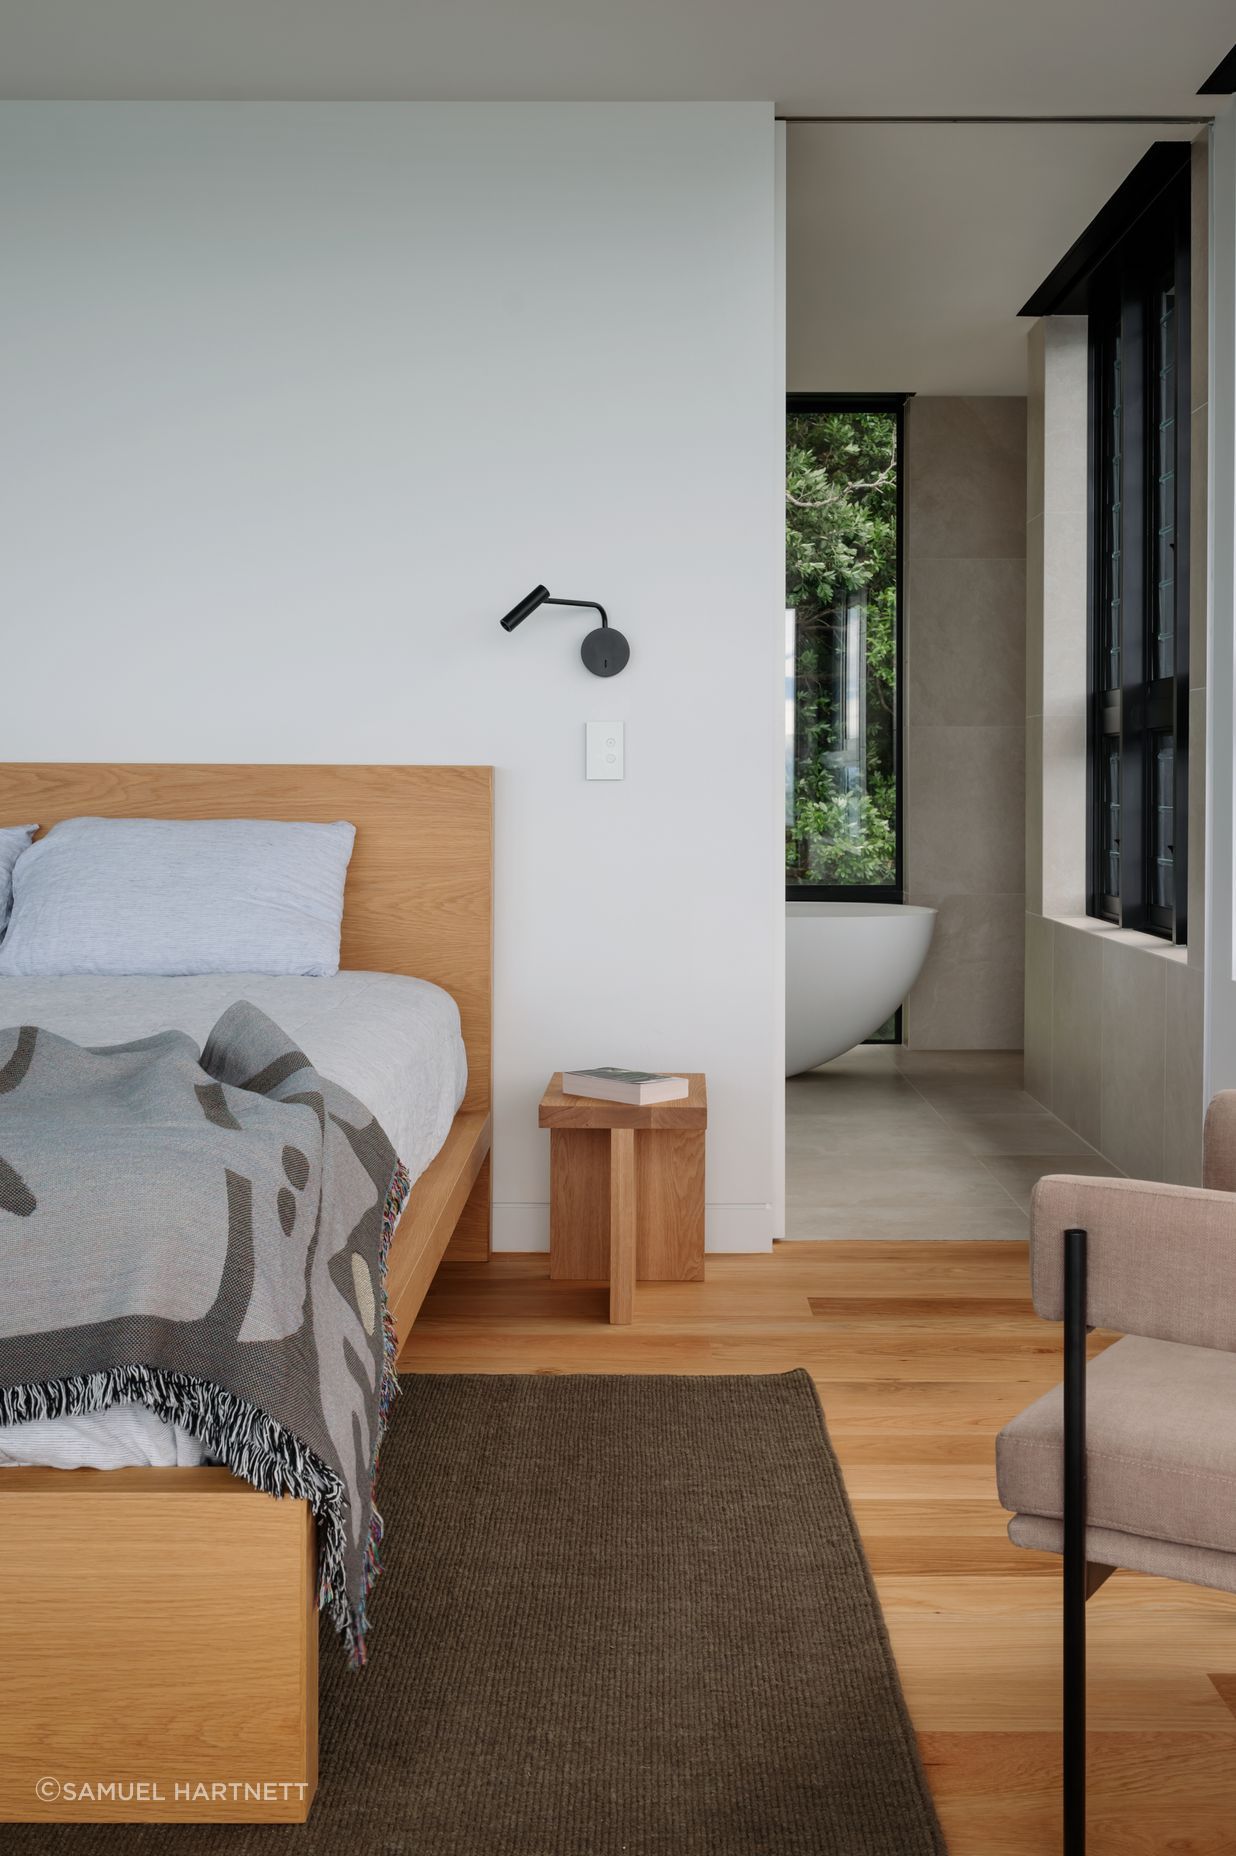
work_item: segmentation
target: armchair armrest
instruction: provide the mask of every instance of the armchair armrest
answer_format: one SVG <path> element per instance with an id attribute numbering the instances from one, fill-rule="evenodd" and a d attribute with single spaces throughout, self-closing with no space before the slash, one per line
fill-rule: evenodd
<path id="1" fill-rule="evenodd" d="M 1060 1175 L 1041 1179 L 1033 1194 L 1031 1216 L 1031 1269 L 1034 1306 L 1043 1319 L 1063 1320 L 1063 1231 L 1076 1226 L 1088 1231 L 1087 1323 L 1145 1337 L 1236 1352 L 1236 1194 L 1136 1180 Z"/>
<path id="2" fill-rule="evenodd" d="M 1205 1118 L 1202 1183 L 1207 1188 L 1227 1192 L 1236 1192 L 1236 1090 L 1218 1091 L 1211 1099 Z"/>

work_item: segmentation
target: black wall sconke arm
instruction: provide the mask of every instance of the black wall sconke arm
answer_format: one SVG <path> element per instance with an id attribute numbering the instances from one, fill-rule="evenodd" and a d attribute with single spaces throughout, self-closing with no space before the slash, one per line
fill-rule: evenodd
<path id="1" fill-rule="evenodd" d="M 601 625 L 583 639 L 580 653 L 583 663 L 595 675 L 606 677 L 618 674 L 628 663 L 630 655 L 629 643 L 622 633 L 610 626 L 605 610 L 597 601 L 551 598 L 546 587 L 538 585 L 499 620 L 503 629 L 510 633 L 533 612 L 544 605 L 549 605 L 591 609 L 600 614 Z"/>

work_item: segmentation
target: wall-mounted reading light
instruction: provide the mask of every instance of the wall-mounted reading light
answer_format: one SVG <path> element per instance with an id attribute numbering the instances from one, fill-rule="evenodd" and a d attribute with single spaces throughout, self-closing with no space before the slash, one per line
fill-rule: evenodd
<path id="1" fill-rule="evenodd" d="M 580 652 L 583 663 L 595 675 L 606 677 L 618 674 L 629 661 L 630 647 L 624 635 L 609 625 L 605 610 L 597 602 L 552 598 L 545 586 L 539 585 L 514 606 L 500 621 L 502 628 L 510 633 L 541 605 L 569 606 L 593 609 L 600 614 L 601 625 L 584 638 Z"/>

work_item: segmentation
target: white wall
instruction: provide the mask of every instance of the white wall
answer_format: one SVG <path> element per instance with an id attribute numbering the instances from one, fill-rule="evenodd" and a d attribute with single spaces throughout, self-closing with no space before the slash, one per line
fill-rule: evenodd
<path id="1" fill-rule="evenodd" d="M 519 1249 L 547 1241 L 547 1139 L 535 1129 L 536 1100 L 551 1069 L 583 1061 L 705 1068 L 710 1076 L 709 1239 L 712 1248 L 759 1249 L 771 1240 L 780 1108 L 779 629 L 781 622 L 781 334 L 777 326 L 775 134 L 769 106 L 76 105 L 0 107 L 0 393 L 4 463 L 0 591 L 4 758 L 493 762 L 498 771 L 495 1241 Z M 577 658 L 587 615 L 541 614 L 508 638 L 496 618 L 540 579 L 558 593 L 601 599 L 632 641 L 632 666 L 613 684 L 592 679 Z M 583 722 L 617 717 L 628 725 L 625 783 L 583 782 Z"/>

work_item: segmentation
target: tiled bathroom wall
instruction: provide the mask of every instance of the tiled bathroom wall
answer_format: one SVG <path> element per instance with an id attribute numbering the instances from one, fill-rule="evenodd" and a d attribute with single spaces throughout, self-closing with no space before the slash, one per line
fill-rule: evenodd
<path id="1" fill-rule="evenodd" d="M 903 1032 L 910 1047 L 928 1050 L 1019 1049 L 1023 1023 L 1026 532 L 1026 401 L 1016 397 L 919 397 L 908 405 L 906 441 L 904 635 L 906 900 L 938 909 L 935 937 L 925 968 L 906 1005 Z"/>

